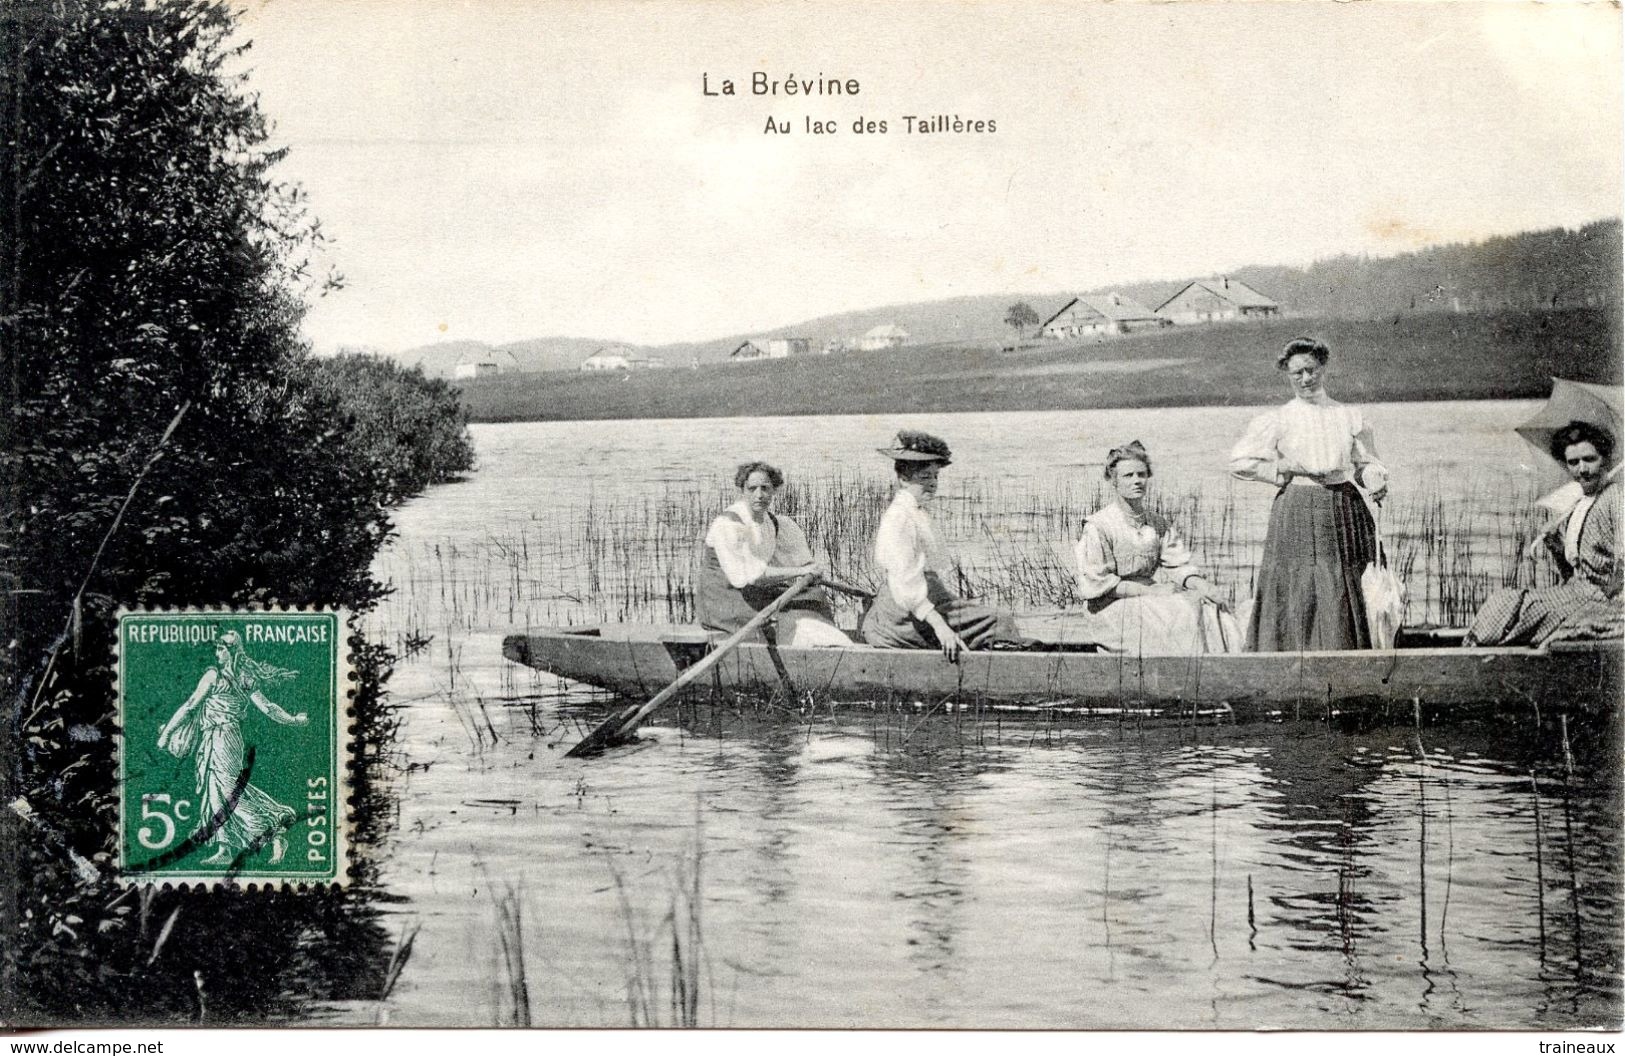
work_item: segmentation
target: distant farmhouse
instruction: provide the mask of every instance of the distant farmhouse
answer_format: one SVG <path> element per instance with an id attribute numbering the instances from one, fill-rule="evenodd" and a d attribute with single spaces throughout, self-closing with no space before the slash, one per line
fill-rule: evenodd
<path id="1" fill-rule="evenodd" d="M 623 370 L 630 370 L 631 353 L 628 349 L 602 348 L 597 350 L 582 362 L 579 369 L 584 372 Z"/>
<path id="2" fill-rule="evenodd" d="M 453 377 L 459 380 L 498 375 L 501 371 L 501 367 L 488 350 L 478 352 L 465 352 L 454 366 Z"/>
<path id="3" fill-rule="evenodd" d="M 1041 335 L 1057 340 L 1123 334 L 1170 325 L 1169 321 L 1133 299 L 1114 292 L 1106 295 L 1079 295 L 1039 326 Z"/>
<path id="4" fill-rule="evenodd" d="M 582 362 L 579 369 L 584 372 L 613 371 L 628 371 L 646 369 L 659 369 L 668 366 L 663 360 L 657 357 L 639 357 L 633 350 L 623 347 L 608 347 L 599 349 Z"/>
<path id="5" fill-rule="evenodd" d="M 775 359 L 810 355 L 810 339 L 803 337 L 749 339 L 743 342 L 730 353 L 730 358 L 736 360 Z"/>
<path id="6" fill-rule="evenodd" d="M 1278 303 L 1239 280 L 1226 277 L 1192 281 L 1159 307 L 1156 313 L 1176 324 L 1184 325 L 1250 319 L 1261 319 L 1279 316 L 1281 309 Z"/>
<path id="7" fill-rule="evenodd" d="M 882 324 L 872 328 L 863 335 L 859 342 L 859 349 L 866 351 L 884 350 L 899 347 L 907 341 L 910 335 L 906 330 L 894 324 Z"/>

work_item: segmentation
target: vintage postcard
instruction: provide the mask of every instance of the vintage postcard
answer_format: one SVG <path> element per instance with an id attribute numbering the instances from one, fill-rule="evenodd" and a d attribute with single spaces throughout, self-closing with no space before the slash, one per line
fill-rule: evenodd
<path id="1" fill-rule="evenodd" d="M 0 345 L 6 368 L 4 566 L 8 655 L 0 830 L 0 1018 L 5 1027 L 726 1028 L 1175 1031 L 1199 1046 L 1238 1031 L 1402 1031 L 1419 1048 L 1462 1032 L 1621 1029 L 1621 820 L 1622 36 L 1618 4 L 1237 2 L 741 3 L 477 0 L 19 0 L 0 13 L 5 132 Z"/>

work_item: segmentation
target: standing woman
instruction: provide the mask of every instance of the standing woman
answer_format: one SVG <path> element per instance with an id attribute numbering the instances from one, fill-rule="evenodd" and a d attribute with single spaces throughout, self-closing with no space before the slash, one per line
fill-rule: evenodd
<path id="1" fill-rule="evenodd" d="M 1333 401 L 1324 388 L 1330 351 L 1322 341 L 1302 336 L 1285 345 L 1276 366 L 1286 374 L 1294 399 L 1254 419 L 1231 453 L 1231 474 L 1277 487 L 1264 547 L 1247 639 L 1251 651 L 1346 650 L 1372 648 L 1360 582 L 1363 570 L 1376 554 L 1374 522 L 1358 488 L 1380 505 L 1388 491 L 1387 471 L 1377 456 L 1371 431 L 1359 409 Z"/>
<path id="2" fill-rule="evenodd" d="M 939 575 L 949 562 L 938 541 L 926 508 L 936 496 L 939 470 L 952 463 L 948 445 L 938 437 L 920 431 L 902 430 L 897 434 L 895 446 L 878 452 L 893 460 L 897 483 L 893 500 L 880 521 L 873 552 L 886 580 L 862 623 L 863 640 L 875 646 L 911 649 L 940 649 L 948 660 L 956 662 L 961 650 L 1025 646 L 1032 643 L 1019 634 L 1011 614 L 962 599 L 948 589 Z"/>
<path id="3" fill-rule="evenodd" d="M 741 498 L 713 521 L 705 537 L 696 598 L 700 622 L 707 628 L 730 633 L 737 630 L 778 597 L 798 576 L 818 572 L 806 535 L 793 519 L 775 514 L 770 507 L 785 479 L 780 469 L 757 460 L 738 466 L 734 479 Z M 777 614 L 777 642 L 785 647 L 848 646 L 854 644 L 835 623 L 827 595 L 821 587 L 809 586 Z"/>

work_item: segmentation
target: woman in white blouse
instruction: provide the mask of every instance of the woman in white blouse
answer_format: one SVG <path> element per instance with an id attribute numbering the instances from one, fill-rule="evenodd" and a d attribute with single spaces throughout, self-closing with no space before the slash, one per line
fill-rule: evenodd
<path id="1" fill-rule="evenodd" d="M 952 463 L 948 445 L 937 436 L 912 430 L 899 431 L 894 448 L 877 450 L 894 462 L 898 488 L 877 529 L 874 554 L 886 580 L 861 624 L 864 641 L 876 646 L 916 649 L 939 648 L 951 662 L 966 648 L 1022 647 L 1031 643 L 1020 635 L 1010 614 L 962 599 L 947 589 L 939 573 L 949 565 L 926 510 L 936 493 L 939 470 Z"/>
<path id="2" fill-rule="evenodd" d="M 785 478 L 778 469 L 764 462 L 749 462 L 738 467 L 734 479 L 742 497 L 713 521 L 705 538 L 697 586 L 697 609 L 701 623 L 709 629 L 730 632 L 738 630 L 801 575 L 818 571 L 805 534 L 792 518 L 772 513 L 772 503 Z M 778 644 L 788 647 L 851 646 L 853 641 L 835 624 L 827 595 L 821 587 L 811 585 L 780 611 L 776 618 Z"/>
<path id="3" fill-rule="evenodd" d="M 1240 651 L 1243 635 L 1233 616 L 1222 610 L 1219 595 L 1202 575 L 1180 535 L 1165 518 L 1145 508 L 1145 498 L 1152 472 L 1150 456 L 1138 440 L 1109 451 L 1104 474 L 1116 493 L 1115 500 L 1087 518 L 1075 550 L 1079 592 L 1088 601 L 1090 640 L 1108 651 L 1152 655 L 1180 655 Z"/>
<path id="4" fill-rule="evenodd" d="M 1333 401 L 1324 390 L 1330 349 L 1317 339 L 1299 338 L 1288 343 L 1276 361 L 1293 390 L 1294 400 L 1254 419 L 1231 453 L 1230 472 L 1240 479 L 1258 481 L 1279 489 L 1271 511 L 1247 639 L 1249 649 L 1257 651 L 1341 650 L 1372 648 L 1359 579 L 1376 552 L 1374 524 L 1359 488 L 1379 505 L 1387 494 L 1387 472 L 1376 454 L 1372 433 L 1359 409 Z"/>

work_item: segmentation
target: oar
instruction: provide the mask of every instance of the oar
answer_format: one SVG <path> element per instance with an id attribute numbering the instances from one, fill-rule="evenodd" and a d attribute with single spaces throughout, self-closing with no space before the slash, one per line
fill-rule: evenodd
<path id="1" fill-rule="evenodd" d="M 580 757 L 595 754 L 625 738 L 649 714 L 711 668 L 812 583 L 816 576 L 807 574 L 798 578 L 776 599 L 761 610 L 742 627 L 720 643 L 715 649 L 679 675 L 674 682 L 644 704 L 627 706 L 593 730 L 581 741 L 566 753 L 566 757 Z"/>
<path id="2" fill-rule="evenodd" d="M 841 593 L 867 600 L 875 598 L 875 594 L 869 591 L 837 581 L 826 578 L 820 581 L 825 588 Z"/>

